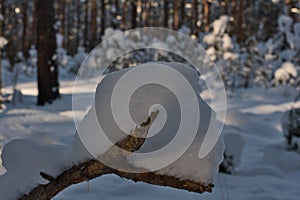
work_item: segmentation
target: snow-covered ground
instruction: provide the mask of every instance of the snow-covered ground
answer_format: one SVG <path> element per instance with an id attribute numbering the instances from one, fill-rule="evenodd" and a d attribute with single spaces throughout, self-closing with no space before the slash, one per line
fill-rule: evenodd
<path id="1" fill-rule="evenodd" d="M 93 180 L 88 183 L 83 183 L 72 186 L 59 194 L 53 199 L 100 199 L 150 199 L 235 199 L 239 200 L 248 199 L 284 199 L 296 200 L 300 195 L 300 154 L 280 149 L 280 145 L 284 140 L 280 122 L 283 112 L 290 108 L 296 93 L 292 88 L 279 87 L 266 90 L 259 88 L 244 90 L 238 90 L 228 101 L 228 113 L 224 133 L 240 133 L 244 139 L 244 148 L 242 153 L 241 162 L 234 175 L 218 174 L 213 193 L 206 193 L 201 195 L 184 191 L 141 183 L 135 183 L 129 180 L 122 179 L 114 175 L 107 175 Z M 34 81 L 27 81 L 18 85 L 24 95 L 22 104 L 17 102 L 15 106 L 7 105 L 5 110 L 0 113 L 0 151 L 3 145 L 16 138 L 27 138 L 43 144 L 71 144 L 75 133 L 75 127 L 73 122 L 72 103 L 73 80 L 61 80 L 61 99 L 50 105 L 42 107 L 36 106 L 36 85 Z M 82 82 L 78 91 L 86 94 L 92 92 L 93 81 L 98 80 L 91 80 L 87 82 Z M 5 169 L 0 165 L 0 172 L 5 173 Z M 76 112 L 86 112 L 86 110 L 77 110 Z"/>

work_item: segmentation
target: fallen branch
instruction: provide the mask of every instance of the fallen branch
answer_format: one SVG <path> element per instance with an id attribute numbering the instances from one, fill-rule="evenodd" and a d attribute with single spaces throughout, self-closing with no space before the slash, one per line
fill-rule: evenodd
<path id="1" fill-rule="evenodd" d="M 44 185 L 39 185 L 31 191 L 28 195 L 24 195 L 18 199 L 23 200 L 46 200 L 50 199 L 69 186 L 96 178 L 106 174 L 115 174 L 123 178 L 130 179 L 134 181 L 140 181 L 155 185 L 166 186 L 185 190 L 200 193 L 207 191 L 208 192 L 212 192 L 213 184 L 206 185 L 187 180 L 182 180 L 172 176 L 156 174 L 156 172 L 138 173 L 131 173 L 121 170 L 127 167 L 138 169 L 130 165 L 126 162 L 122 162 L 122 165 L 120 169 L 114 169 L 104 164 L 97 160 L 89 160 L 67 170 L 57 177 L 54 178 L 41 171 L 41 176 L 50 182 Z M 128 136 L 116 145 L 122 149 L 126 150 L 129 152 L 133 152 L 139 149 L 144 142 L 149 129 L 154 120 L 157 117 L 158 111 L 150 115 L 146 122 L 142 123 L 140 128 L 136 127 L 133 133 L 133 136 Z M 104 159 L 115 159 L 124 161 L 126 154 L 118 148 L 114 146 L 107 151 L 103 156 Z M 142 171 L 145 169 L 139 169 Z"/>

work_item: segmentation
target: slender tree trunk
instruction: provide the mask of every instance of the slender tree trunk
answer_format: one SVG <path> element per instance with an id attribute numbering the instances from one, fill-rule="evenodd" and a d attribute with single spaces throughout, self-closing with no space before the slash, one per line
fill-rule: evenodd
<path id="1" fill-rule="evenodd" d="M 293 18 L 293 13 L 292 15 L 291 9 L 293 6 L 293 1 L 291 0 L 285 0 L 286 7 L 287 11 L 287 15 Z"/>
<path id="2" fill-rule="evenodd" d="M 173 28 L 174 30 L 178 30 L 179 26 L 179 11 L 180 1 L 173 1 Z"/>
<path id="3" fill-rule="evenodd" d="M 146 1 L 144 5 L 144 11 L 142 15 L 143 15 L 144 26 L 147 27 L 150 25 L 149 22 L 150 21 L 149 16 L 150 18 L 149 13 L 151 7 L 150 2 L 151 1 Z"/>
<path id="4" fill-rule="evenodd" d="M 35 6 L 37 13 L 37 39 L 38 61 L 38 105 L 43 105 L 46 103 L 50 103 L 54 100 L 59 97 L 58 69 L 57 65 L 57 61 L 54 55 L 56 54 L 56 35 L 54 27 L 55 21 L 55 16 L 53 4 L 54 4 L 54 0 L 49 0 L 45 1 L 35 0 Z"/>
<path id="5" fill-rule="evenodd" d="M 230 34 L 232 35 L 236 35 L 237 31 L 236 32 L 237 22 L 238 17 L 237 14 L 237 0 L 232 0 L 231 5 L 232 9 L 231 11 L 231 15 L 233 18 L 232 28 L 231 26 L 230 29 Z"/>
<path id="6" fill-rule="evenodd" d="M 35 5 L 33 5 L 33 16 L 30 26 L 29 33 L 28 33 L 30 37 L 30 45 L 36 45 L 37 38 L 36 31 L 36 26 L 37 14 L 36 14 L 37 12 L 35 8 Z"/>
<path id="7" fill-rule="evenodd" d="M 66 0 L 61 0 L 61 13 L 60 20 L 61 24 L 60 33 L 63 37 L 63 40 L 62 47 L 64 47 L 65 49 L 66 45 L 66 41 L 67 39 L 66 34 L 65 23 L 66 11 L 65 13 L 66 5 Z M 38 9 L 39 8 L 35 9 L 38 10 Z"/>
<path id="8" fill-rule="evenodd" d="M 185 5 L 186 1 L 185 3 L 185 0 L 180 0 L 180 14 L 181 18 L 179 20 L 179 29 L 184 23 L 185 25 L 186 20 Z"/>
<path id="9" fill-rule="evenodd" d="M 106 26 L 106 13 L 105 4 L 105 0 L 101 0 L 101 39 L 103 35 L 104 35 Z M 114 4 L 118 4 L 118 0 L 117 2 Z M 114 15 L 116 15 L 115 13 Z M 117 14 L 117 11 L 116 12 Z"/>
<path id="10" fill-rule="evenodd" d="M 76 10 L 77 14 L 76 12 L 77 18 L 77 25 L 76 40 L 76 46 L 75 44 L 76 48 L 77 48 L 82 45 L 81 30 L 81 26 L 82 28 L 81 23 L 82 25 L 81 16 L 81 10 L 82 12 L 81 5 L 81 0 L 77 0 L 77 8 Z"/>
<path id="11" fill-rule="evenodd" d="M 127 0 L 125 0 L 123 3 L 122 16 L 121 29 L 124 30 L 126 29 L 126 25 L 127 15 Z"/>
<path id="12" fill-rule="evenodd" d="M 192 3 L 192 28 L 191 26 L 192 33 L 198 37 L 199 31 L 198 22 L 197 24 L 198 20 L 198 0 L 193 0 Z"/>
<path id="13" fill-rule="evenodd" d="M 163 23 L 164 27 L 168 28 L 166 27 L 168 27 L 169 15 L 169 0 L 165 0 L 164 3 L 164 18 Z"/>
<path id="14" fill-rule="evenodd" d="M 137 27 L 137 5 L 136 0 L 131 0 L 131 7 L 132 13 L 131 24 L 131 28 L 134 29 Z"/>
<path id="15" fill-rule="evenodd" d="M 228 0 L 225 0 L 224 3 L 224 14 L 227 15 L 228 15 Z"/>
<path id="16" fill-rule="evenodd" d="M 244 40 L 243 25 L 243 2 L 244 2 L 243 0 L 239 0 L 239 8 L 238 12 L 237 27 L 238 35 L 237 33 L 238 42 L 240 43 Z"/>
<path id="17" fill-rule="evenodd" d="M 208 32 L 209 31 L 209 27 L 210 23 L 209 16 L 210 12 L 209 14 L 210 11 L 209 4 L 208 0 L 203 0 L 204 8 L 204 28 L 205 32 Z"/>
<path id="18" fill-rule="evenodd" d="M 84 21 L 84 45 L 89 52 L 89 35 L 88 37 L 89 33 L 89 22 L 88 24 L 89 20 L 89 0 L 86 0 L 85 3 L 84 8 L 85 12 Z"/>
<path id="19" fill-rule="evenodd" d="M 142 27 L 142 18 L 143 8 L 143 4 L 142 0 L 138 0 L 137 3 L 137 27 Z"/>
<path id="20" fill-rule="evenodd" d="M 3 88 L 2 77 L 2 48 L 0 48 L 0 109 L 2 109 L 3 105 L 2 106 L 3 101 L 2 86 Z M 0 0 L 1 8 L 1 12 L 2 18 L 0 18 L 0 37 L 4 36 L 3 35 L 3 24 L 4 24 L 3 22 L 5 18 L 4 19 L 5 10 L 3 4 L 4 6 L 4 0 Z"/>
<path id="21" fill-rule="evenodd" d="M 92 0 L 91 18 L 90 29 L 91 33 L 90 44 L 90 49 L 92 49 L 95 45 L 96 47 L 97 35 L 97 0 Z"/>
<path id="22" fill-rule="evenodd" d="M 118 26 L 117 17 L 120 13 L 119 0 L 114 0 L 115 12 L 113 14 L 113 20 L 111 22 L 111 26 L 115 29 L 119 28 Z"/>
<path id="23" fill-rule="evenodd" d="M 23 6 L 23 33 L 22 44 L 23 42 L 22 46 L 22 50 L 24 58 L 27 59 L 29 58 L 29 41 L 27 37 L 28 18 L 27 15 L 28 4 L 28 0 L 25 0 L 23 3 L 22 8 Z"/>

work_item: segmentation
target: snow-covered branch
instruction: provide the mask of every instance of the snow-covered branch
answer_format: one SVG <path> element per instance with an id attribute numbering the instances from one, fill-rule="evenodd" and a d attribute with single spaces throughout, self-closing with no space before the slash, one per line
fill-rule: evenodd
<path id="1" fill-rule="evenodd" d="M 21 200 L 32 200 L 36 199 L 43 200 L 49 200 L 61 191 L 70 186 L 81 182 L 88 181 L 106 174 L 111 174 L 113 173 L 121 177 L 133 180 L 134 181 L 140 181 L 155 185 L 166 186 L 190 191 L 200 193 L 208 191 L 211 192 L 214 184 L 203 184 L 188 180 L 183 180 L 172 176 L 159 174 L 155 172 L 139 173 L 132 173 L 126 172 L 126 168 L 130 167 L 139 170 L 139 168 L 133 166 L 126 162 L 118 169 L 115 169 L 108 166 L 97 160 L 88 160 L 66 170 L 58 176 L 54 178 L 51 176 L 41 171 L 40 174 L 43 178 L 49 181 L 46 185 L 39 185 L 32 190 L 28 195 L 26 194 L 19 198 Z M 157 112 L 152 112 L 150 116 L 146 121 L 142 123 L 140 128 L 136 127 L 132 135 L 128 136 L 124 139 L 116 144 L 117 145 L 112 147 L 102 156 L 106 159 L 111 159 L 124 160 L 125 156 L 123 152 L 116 147 L 118 147 L 129 152 L 137 151 L 142 145 L 146 139 L 147 134 L 150 127 L 158 114 L 158 110 Z M 140 169 L 142 172 L 144 169 Z"/>

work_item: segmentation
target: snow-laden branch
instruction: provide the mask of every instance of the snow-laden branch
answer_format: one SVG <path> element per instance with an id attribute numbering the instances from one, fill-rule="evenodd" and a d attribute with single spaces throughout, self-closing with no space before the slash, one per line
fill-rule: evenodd
<path id="1" fill-rule="evenodd" d="M 140 181 L 156 185 L 173 187 L 174 188 L 182 189 L 194 192 L 201 193 L 206 191 L 211 192 L 213 184 L 202 184 L 189 180 L 183 180 L 172 176 L 159 174 L 155 172 L 139 173 L 132 173 L 126 172 L 126 168 L 134 168 L 137 170 L 144 171 L 144 169 L 140 169 L 131 165 L 126 162 L 123 162 L 119 169 L 115 169 L 108 166 L 97 160 L 88 160 L 66 170 L 55 178 L 41 171 L 40 174 L 43 178 L 49 181 L 46 185 L 39 185 L 31 191 L 28 195 L 26 194 L 18 198 L 21 200 L 46 200 L 50 199 L 63 190 L 71 185 L 90 180 L 103 175 L 112 173 L 124 178 L 130 179 L 134 181 Z M 119 150 L 118 147 L 129 152 L 135 152 L 141 147 L 146 139 L 147 134 L 150 127 L 157 116 L 159 112 L 153 112 L 147 120 L 141 124 L 141 127 L 136 127 L 132 136 L 130 135 L 112 147 L 103 155 L 104 159 L 115 159 L 124 161 L 126 156 L 123 151 Z"/>

